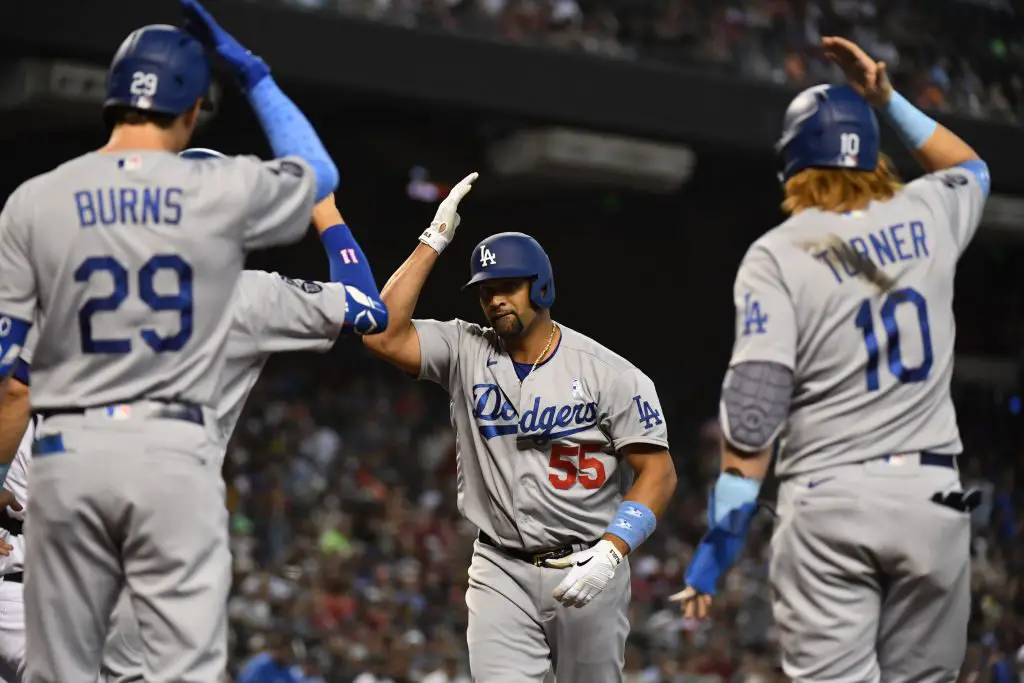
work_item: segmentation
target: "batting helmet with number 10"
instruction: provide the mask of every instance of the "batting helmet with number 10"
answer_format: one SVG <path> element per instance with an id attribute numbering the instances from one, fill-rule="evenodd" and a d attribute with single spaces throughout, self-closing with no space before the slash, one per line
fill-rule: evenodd
<path id="1" fill-rule="evenodd" d="M 776 146 L 781 165 L 780 180 L 784 182 L 806 168 L 833 168 L 866 171 L 874 171 L 878 165 L 880 150 L 879 125 L 874 111 L 864 98 L 849 86 L 820 85 L 805 90 L 794 98 L 785 112 L 782 135 Z"/>

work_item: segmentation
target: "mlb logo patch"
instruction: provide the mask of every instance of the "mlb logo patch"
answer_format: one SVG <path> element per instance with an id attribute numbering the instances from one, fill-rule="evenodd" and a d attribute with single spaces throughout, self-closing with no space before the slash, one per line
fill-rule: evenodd
<path id="1" fill-rule="evenodd" d="M 114 420 L 126 420 L 131 418 L 131 406 L 127 404 L 108 405 L 105 409 L 106 416 Z"/>
<path id="2" fill-rule="evenodd" d="M 123 170 L 129 171 L 138 170 L 142 165 L 142 158 L 138 155 L 134 155 L 126 158 L 119 159 L 118 163 L 118 167 Z"/>
<path id="3" fill-rule="evenodd" d="M 579 398 L 580 392 L 580 381 L 578 378 L 574 378 L 572 382 L 571 389 L 571 395 L 573 399 Z"/>

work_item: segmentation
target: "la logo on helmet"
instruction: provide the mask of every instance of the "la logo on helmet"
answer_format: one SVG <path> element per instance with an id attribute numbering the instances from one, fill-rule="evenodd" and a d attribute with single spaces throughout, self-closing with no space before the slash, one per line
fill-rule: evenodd
<path id="1" fill-rule="evenodd" d="M 496 264 L 496 256 L 486 245 L 480 246 L 480 261 L 481 267 L 484 267 Z"/>

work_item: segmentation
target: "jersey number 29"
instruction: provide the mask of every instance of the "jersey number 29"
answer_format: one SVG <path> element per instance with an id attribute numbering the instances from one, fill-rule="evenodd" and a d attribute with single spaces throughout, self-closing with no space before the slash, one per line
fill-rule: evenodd
<path id="1" fill-rule="evenodd" d="M 191 338 L 193 312 L 192 293 L 193 275 L 191 266 L 178 255 L 163 254 L 154 256 L 146 262 L 138 272 L 138 296 L 154 312 L 177 312 L 180 318 L 179 329 L 176 334 L 166 337 L 160 336 L 155 329 L 148 328 L 142 329 L 140 335 L 145 343 L 155 352 L 180 351 Z M 76 282 L 89 282 L 96 273 L 106 273 L 113 281 L 113 293 L 107 296 L 93 297 L 87 300 L 79 311 L 78 318 L 82 352 L 88 354 L 126 354 L 132 351 L 131 339 L 97 339 L 93 337 L 92 318 L 96 312 L 109 312 L 117 310 L 129 296 L 129 274 L 127 269 L 113 257 L 94 257 L 86 259 L 74 272 Z M 176 275 L 178 294 L 165 295 L 157 293 L 155 283 L 159 271 L 168 271 Z"/>
<path id="2" fill-rule="evenodd" d="M 926 299 L 913 288 L 904 288 L 892 291 L 885 299 L 881 307 L 881 317 L 888 342 L 887 355 L 889 370 L 901 383 L 914 383 L 924 381 L 928 376 L 933 363 L 933 353 Z M 874 317 L 870 299 L 864 299 L 855 317 L 855 324 L 862 332 L 868 356 L 866 375 L 867 391 L 875 391 L 879 389 L 879 362 L 880 356 L 879 339 L 875 332 Z M 916 310 L 916 315 L 919 325 L 923 351 L 923 359 L 917 367 L 911 368 L 904 364 L 900 347 L 901 335 L 896 316 L 897 309 L 903 304 L 912 305 Z"/>

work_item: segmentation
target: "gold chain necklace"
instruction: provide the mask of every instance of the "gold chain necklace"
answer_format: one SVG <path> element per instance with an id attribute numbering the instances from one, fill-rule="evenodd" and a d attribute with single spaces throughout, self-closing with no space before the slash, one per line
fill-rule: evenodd
<path id="1" fill-rule="evenodd" d="M 541 353 L 534 362 L 529 373 L 524 377 L 523 381 L 533 373 L 541 359 L 543 359 L 549 350 L 553 342 L 557 325 L 552 321 L 552 328 L 546 345 Z"/>

